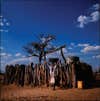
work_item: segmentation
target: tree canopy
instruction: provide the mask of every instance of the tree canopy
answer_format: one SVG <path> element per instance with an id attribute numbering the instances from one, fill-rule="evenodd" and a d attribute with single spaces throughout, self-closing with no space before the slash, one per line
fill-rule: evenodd
<path id="1" fill-rule="evenodd" d="M 41 61 L 44 60 L 46 61 L 46 55 L 52 53 L 56 51 L 61 50 L 61 53 L 64 60 L 66 59 L 64 59 L 64 55 L 62 49 L 63 48 L 65 48 L 65 45 L 64 45 L 57 47 L 56 46 L 51 44 L 52 41 L 56 39 L 57 38 L 53 35 L 47 34 L 39 34 L 38 39 L 38 41 L 37 42 L 33 42 L 29 43 L 25 46 L 24 45 L 24 49 L 29 55 L 30 56 L 35 56 L 39 58 L 39 62 L 41 65 Z"/>

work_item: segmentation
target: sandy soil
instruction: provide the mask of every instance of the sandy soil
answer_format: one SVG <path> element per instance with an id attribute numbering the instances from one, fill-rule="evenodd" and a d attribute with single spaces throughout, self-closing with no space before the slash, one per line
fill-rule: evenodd
<path id="1" fill-rule="evenodd" d="M 72 100 L 77 101 L 85 101 L 83 100 L 87 101 L 85 100 L 90 101 L 100 101 L 100 88 L 84 89 L 66 89 L 56 88 L 56 89 L 54 92 L 51 87 L 47 88 L 48 87 L 37 88 L 39 87 L 33 88 L 35 87 L 27 87 L 29 86 L 23 87 L 18 87 L 14 85 L 9 85 L 11 86 L 1 86 L 1 101 L 74 101 Z"/>

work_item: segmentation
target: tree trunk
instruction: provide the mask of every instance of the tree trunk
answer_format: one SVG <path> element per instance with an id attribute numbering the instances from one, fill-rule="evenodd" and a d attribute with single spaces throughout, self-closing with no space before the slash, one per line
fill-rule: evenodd
<path id="1" fill-rule="evenodd" d="M 44 61 L 46 61 L 46 54 L 44 54 Z"/>
<path id="2" fill-rule="evenodd" d="M 42 51 L 39 56 L 39 64 L 41 64 L 42 58 Z"/>
<path id="3" fill-rule="evenodd" d="M 66 65 L 66 59 L 64 55 L 62 48 L 63 49 L 62 47 L 61 50 L 61 54 L 63 59 Z"/>

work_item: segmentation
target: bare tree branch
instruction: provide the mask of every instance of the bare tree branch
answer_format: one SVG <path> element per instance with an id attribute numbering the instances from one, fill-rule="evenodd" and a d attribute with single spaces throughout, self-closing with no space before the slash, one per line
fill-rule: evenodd
<path id="1" fill-rule="evenodd" d="M 61 46 L 53 50 L 47 51 L 46 54 L 49 54 L 54 52 L 57 51 L 62 50 L 60 49 L 67 47 L 64 45 L 62 46 Z"/>
<path id="2" fill-rule="evenodd" d="M 30 43 L 26 46 L 24 46 L 25 51 L 32 56 L 29 57 L 34 56 L 35 56 L 39 58 L 39 62 L 41 63 L 41 61 L 44 57 L 45 59 L 46 61 L 46 55 L 50 53 L 52 53 L 56 51 L 61 50 L 63 48 L 65 48 L 65 45 L 61 46 L 57 48 L 54 46 L 50 46 L 48 49 L 48 46 L 53 39 L 55 39 L 55 36 L 53 35 L 48 35 L 40 34 L 39 38 L 40 38 L 41 41 L 39 42 L 32 42 Z"/>

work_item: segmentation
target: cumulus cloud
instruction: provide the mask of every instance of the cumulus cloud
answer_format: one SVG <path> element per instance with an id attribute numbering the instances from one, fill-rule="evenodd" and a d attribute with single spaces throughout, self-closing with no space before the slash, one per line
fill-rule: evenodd
<path id="1" fill-rule="evenodd" d="M 99 10 L 100 9 L 100 5 L 98 3 L 96 4 L 95 4 L 90 8 L 94 10 Z"/>
<path id="2" fill-rule="evenodd" d="M 85 53 L 93 51 L 100 51 L 100 46 L 88 46 L 84 47 L 81 51 L 81 52 Z"/>
<path id="3" fill-rule="evenodd" d="M 2 52 L 1 54 L 0 52 L 0 57 L 7 57 L 5 58 L 10 57 L 13 55 L 8 53 Z"/>
<path id="4" fill-rule="evenodd" d="M 0 53 L 0 57 L 8 55 L 5 53 Z"/>
<path id="5" fill-rule="evenodd" d="M 81 15 L 77 18 L 77 22 L 79 22 L 79 23 L 78 27 L 83 28 L 89 21 L 89 17 L 82 15 Z"/>
<path id="6" fill-rule="evenodd" d="M 89 46 L 89 44 L 78 44 L 79 47 L 85 47 Z"/>
<path id="7" fill-rule="evenodd" d="M 80 15 L 77 19 L 78 24 L 79 22 L 78 27 L 80 28 L 84 28 L 84 26 L 91 22 L 97 22 L 100 18 L 100 14 L 99 10 L 100 6 L 99 4 L 96 4 L 92 6 L 93 11 L 88 15 Z"/>
<path id="8" fill-rule="evenodd" d="M 16 53 L 15 56 L 17 57 L 21 56 L 21 53 Z"/>
<path id="9" fill-rule="evenodd" d="M 0 32 L 8 32 L 8 29 L 11 24 L 10 23 L 6 18 L 5 20 L 5 17 L 1 15 L 0 18 Z"/>
<path id="10" fill-rule="evenodd" d="M 95 22 L 99 20 L 100 18 L 100 12 L 98 11 L 94 11 L 96 12 L 91 13 L 90 17 L 90 21 L 88 22 Z"/>
<path id="11" fill-rule="evenodd" d="M 97 56 L 92 56 L 92 58 L 97 59 L 95 58 L 100 59 L 100 55 L 95 55 Z"/>

